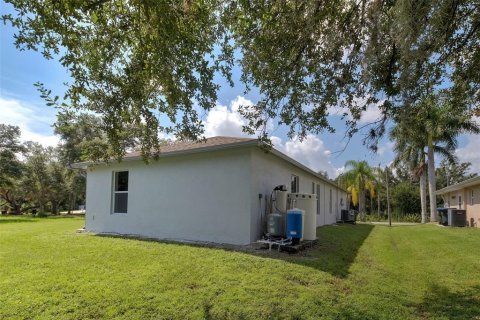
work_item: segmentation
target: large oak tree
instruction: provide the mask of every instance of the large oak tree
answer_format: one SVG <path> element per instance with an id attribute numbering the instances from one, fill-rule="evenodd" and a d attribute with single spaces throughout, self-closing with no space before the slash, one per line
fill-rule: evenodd
<path id="1" fill-rule="evenodd" d="M 401 0 L 278 1 L 214 0 L 210 1 L 94 0 L 7 0 L 15 9 L 14 14 L 3 15 L 3 20 L 18 28 L 14 43 L 21 49 L 41 50 L 45 58 L 57 58 L 69 72 L 72 80 L 67 86 L 64 107 L 93 112 L 101 116 L 109 141 L 116 156 L 121 156 L 125 151 L 123 140 L 135 137 L 146 156 L 158 150 L 159 132 L 173 133 L 180 138 L 197 139 L 204 133 L 200 115 L 216 104 L 218 88 L 217 76 L 225 77 L 230 81 L 232 66 L 240 66 L 242 74 L 241 81 L 249 88 L 259 89 L 260 97 L 255 106 L 241 109 L 249 121 L 245 130 L 267 138 L 266 123 L 272 118 L 290 128 L 289 134 L 303 137 L 308 133 L 331 129 L 327 116 L 331 107 L 340 108 L 347 116 L 348 135 L 358 131 L 357 122 L 368 105 L 377 103 L 383 115 L 371 128 L 369 135 L 372 148 L 385 130 L 385 123 L 398 107 L 426 97 L 441 88 L 447 88 L 456 104 L 463 105 L 466 112 L 478 112 L 480 89 L 480 4 L 478 0 L 429 0 L 423 1 Z M 49 104 L 59 104 L 60 98 L 50 96 L 48 90 L 43 90 Z"/>

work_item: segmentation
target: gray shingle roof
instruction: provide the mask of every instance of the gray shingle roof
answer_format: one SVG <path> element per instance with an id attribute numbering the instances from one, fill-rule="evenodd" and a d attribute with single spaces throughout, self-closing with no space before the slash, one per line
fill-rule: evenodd
<path id="1" fill-rule="evenodd" d="M 185 151 L 201 149 L 206 148 L 219 147 L 232 145 L 236 145 L 240 143 L 257 141 L 257 139 L 247 138 L 233 137 L 219 136 L 215 136 L 204 140 L 194 141 L 179 142 L 175 142 L 168 144 L 160 146 L 160 153 L 163 154 L 173 153 Z M 137 157 L 141 156 L 141 152 L 133 152 L 128 154 L 123 158 L 128 158 Z"/>

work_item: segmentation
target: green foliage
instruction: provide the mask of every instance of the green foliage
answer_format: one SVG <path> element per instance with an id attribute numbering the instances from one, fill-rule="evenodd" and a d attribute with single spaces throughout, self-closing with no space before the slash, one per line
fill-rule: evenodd
<path id="1" fill-rule="evenodd" d="M 337 180 L 340 184 L 350 192 L 352 196 L 352 201 L 354 205 L 359 205 L 359 212 L 364 215 L 365 212 L 365 199 L 367 191 L 372 198 L 376 192 L 376 178 L 373 170 L 366 161 L 360 161 L 348 160 L 345 164 L 347 171 L 339 176 Z"/>
<path id="2" fill-rule="evenodd" d="M 421 215 L 417 213 L 401 213 L 401 212 L 397 210 L 393 210 L 391 214 L 391 216 L 392 222 L 407 223 L 421 223 L 422 221 Z M 366 222 L 388 222 L 388 216 L 386 215 L 379 215 L 375 213 L 374 214 L 366 215 Z"/>
<path id="3" fill-rule="evenodd" d="M 366 224 L 327 226 L 318 229 L 319 245 L 301 254 L 294 255 L 257 250 L 239 252 L 189 245 L 97 236 L 90 234 L 76 234 L 74 230 L 84 225 L 84 220 L 75 218 L 14 218 L 15 222 L 7 223 L 8 218 L 0 217 L 0 246 L 2 250 L 2 281 L 0 318 L 115 319 L 371 319 L 474 319 L 480 312 L 480 278 L 474 276 L 480 267 L 479 231 L 472 228 L 439 228 L 433 225 L 395 226 L 391 228 Z"/>
<path id="4" fill-rule="evenodd" d="M 20 131 L 19 127 L 2 124 L 0 124 L 0 188 L 4 188 L 13 184 L 14 180 L 18 178 L 21 174 L 22 165 L 18 158 L 19 154 L 25 150 L 19 140 L 20 138 Z"/>
<path id="5" fill-rule="evenodd" d="M 178 137 L 197 138 L 203 128 L 196 107 L 208 110 L 216 104 L 218 87 L 213 78 L 218 73 L 227 75 L 234 55 L 218 10 L 224 6 L 218 1 L 168 1 L 164 2 L 148 1 L 117 2 L 101 1 L 36 1 L 14 0 L 9 2 L 17 9 L 15 15 L 3 15 L 4 21 L 9 21 L 20 30 L 14 39 L 17 48 L 40 50 L 46 59 L 58 58 L 63 66 L 69 71 L 72 80 L 62 103 L 58 97 L 51 97 L 51 92 L 39 84 L 41 94 L 49 105 L 67 107 L 77 110 L 89 110 L 101 116 L 110 144 L 118 156 L 122 155 L 125 136 L 135 135 L 144 150 L 158 150 L 158 131 L 174 132 Z M 167 122 L 161 123 L 157 116 L 158 111 L 175 124 L 170 126 Z"/>
<path id="6" fill-rule="evenodd" d="M 428 167 L 428 180 L 430 199 L 430 221 L 436 221 L 436 197 L 435 193 L 436 187 L 435 158 L 436 153 L 451 163 L 456 162 L 455 152 L 458 136 L 462 133 L 480 133 L 480 127 L 474 120 L 465 105 L 453 103 L 448 91 L 442 90 L 437 94 L 429 94 L 414 103 L 406 105 L 403 109 L 397 112 L 395 119 L 397 124 L 390 133 L 390 138 L 395 141 L 394 149 L 396 153 L 395 164 L 405 164 L 411 171 L 413 176 L 420 179 L 421 192 L 425 193 L 426 171 Z M 422 215 L 425 215 L 426 207 L 425 194 L 422 198 Z"/>
<path id="7" fill-rule="evenodd" d="M 107 138 L 100 118 L 94 115 L 83 113 L 77 114 L 67 110 L 58 112 L 57 116 L 57 120 L 55 124 L 55 134 L 59 135 L 61 148 L 60 146 L 59 155 L 60 159 L 65 165 L 69 165 L 78 162 L 90 160 L 98 160 L 104 158 L 108 158 L 108 145 L 103 141 Z M 104 150 L 100 155 L 87 151 L 93 148 L 92 145 L 99 145 L 95 148 Z"/>
<path id="8" fill-rule="evenodd" d="M 456 161 L 452 163 L 449 162 L 444 159 L 436 170 L 436 175 L 437 189 L 441 189 L 446 187 L 463 181 L 473 177 L 477 176 L 477 173 L 470 173 L 471 163 L 468 162 L 464 163 L 460 163 Z"/>
<path id="9" fill-rule="evenodd" d="M 184 0 L 180 1 L 72 1 L 8 0 L 16 12 L 1 17 L 16 28 L 15 43 L 19 49 L 41 50 L 46 59 L 58 58 L 72 78 L 63 100 L 39 84 L 39 88 L 48 105 L 90 111 L 100 116 L 112 149 L 117 157 L 123 155 L 126 139 L 135 138 L 146 156 L 158 150 L 159 132 L 170 132 L 180 138 L 197 139 L 204 133 L 200 114 L 216 105 L 218 88 L 217 76 L 223 76 L 231 83 L 231 67 L 236 63 L 242 70 L 241 80 L 246 87 L 260 91 L 260 100 L 252 107 L 243 106 L 240 111 L 249 120 L 245 130 L 266 139 L 268 120 L 273 119 L 289 128 L 289 135 L 304 138 L 308 132 L 317 133 L 332 129 L 327 118 L 330 106 L 339 108 L 346 118 L 350 137 L 358 131 L 357 123 L 370 103 L 377 103 L 382 113 L 368 134 L 374 144 L 385 133 L 385 121 L 399 108 L 425 98 L 442 87 L 449 91 L 451 104 L 464 106 L 468 116 L 479 112 L 480 62 L 480 26 L 476 0 L 456 1 L 353 1 L 349 0 L 314 2 L 305 0 L 273 2 Z"/>
<path id="10" fill-rule="evenodd" d="M 68 155 L 69 150 L 63 146 L 56 148 L 45 148 L 40 144 L 32 142 L 19 143 L 20 132 L 19 128 L 0 124 L 0 204 L 2 211 L 9 211 L 15 214 L 24 213 L 31 209 L 36 209 L 40 214 L 44 214 L 48 211 L 56 214 L 61 208 L 66 206 L 68 201 L 70 206 L 75 206 L 77 200 L 84 201 L 85 178 L 72 170 L 68 170 L 65 164 L 61 159 L 61 155 Z M 73 192 L 77 198 L 70 199 Z M 22 154 L 22 160 L 18 159 Z"/>
<path id="11" fill-rule="evenodd" d="M 19 159 L 19 157 L 25 150 L 24 146 L 20 143 L 20 127 L 0 124 L 0 202 L 1 210 L 3 211 L 9 208 L 16 214 L 20 214 L 22 205 L 28 201 L 23 194 L 18 181 L 23 175 L 24 164 Z"/>
<path id="12" fill-rule="evenodd" d="M 407 182 L 403 182 L 394 186 L 391 191 L 392 203 L 393 207 L 397 209 L 401 214 L 414 213 L 421 213 L 420 196 L 417 187 L 412 188 L 412 184 Z"/>

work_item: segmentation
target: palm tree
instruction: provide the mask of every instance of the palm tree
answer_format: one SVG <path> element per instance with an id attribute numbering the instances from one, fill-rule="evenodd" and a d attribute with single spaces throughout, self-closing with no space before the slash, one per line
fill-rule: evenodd
<path id="1" fill-rule="evenodd" d="M 425 150 L 427 143 L 424 135 L 417 134 L 418 128 L 416 128 L 416 124 L 414 118 L 409 117 L 406 121 L 401 122 L 390 131 L 390 139 L 394 141 L 394 151 L 396 155 L 393 163 L 395 167 L 402 163 L 406 165 L 415 178 L 419 179 L 421 206 L 421 222 L 426 224 L 427 210 L 426 185 L 426 176 L 427 170 Z"/>
<path id="2" fill-rule="evenodd" d="M 430 199 L 430 221 L 437 221 L 436 200 L 435 153 L 441 153 L 445 151 L 455 150 L 457 146 L 457 138 L 462 133 L 480 133 L 480 127 L 473 119 L 471 114 L 461 105 L 452 105 L 445 95 L 430 95 L 420 102 L 417 115 L 412 115 L 425 126 L 419 134 L 426 135 L 427 143 L 428 175 L 428 179 Z"/>
<path id="3" fill-rule="evenodd" d="M 341 175 L 339 179 L 340 184 L 344 186 L 352 195 L 352 201 L 354 205 L 359 205 L 359 214 L 365 214 L 365 204 L 366 192 L 368 191 L 372 198 L 375 194 L 375 176 L 372 169 L 366 161 L 360 161 L 350 160 L 345 163 L 345 167 L 349 170 Z"/>
<path id="4" fill-rule="evenodd" d="M 375 185 L 377 200 L 377 215 L 380 216 L 381 214 L 381 210 L 380 191 L 384 175 L 384 173 L 382 169 L 380 168 L 380 164 L 378 167 L 373 168 L 373 173 L 375 177 Z"/>

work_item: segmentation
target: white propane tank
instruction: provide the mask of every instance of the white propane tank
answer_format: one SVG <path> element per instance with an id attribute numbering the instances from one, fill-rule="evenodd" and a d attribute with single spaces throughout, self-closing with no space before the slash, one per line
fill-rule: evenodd
<path id="1" fill-rule="evenodd" d="M 282 213 L 286 213 L 287 211 L 287 196 L 288 192 L 286 191 L 277 190 L 275 195 L 276 199 L 275 204 L 277 212 L 278 211 Z"/>
<path id="2" fill-rule="evenodd" d="M 292 199 L 294 202 L 296 207 L 305 211 L 303 233 L 303 240 L 316 240 L 316 222 L 317 214 L 316 216 L 317 204 L 317 198 L 315 194 L 293 193 L 295 194 L 287 194 L 292 203 Z"/>

